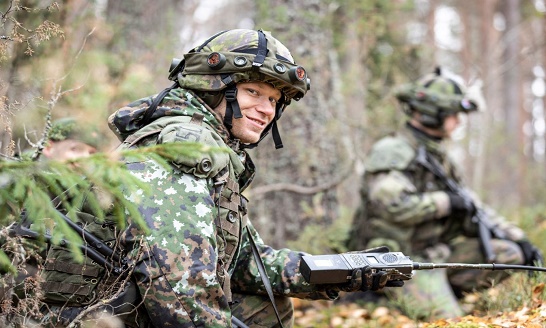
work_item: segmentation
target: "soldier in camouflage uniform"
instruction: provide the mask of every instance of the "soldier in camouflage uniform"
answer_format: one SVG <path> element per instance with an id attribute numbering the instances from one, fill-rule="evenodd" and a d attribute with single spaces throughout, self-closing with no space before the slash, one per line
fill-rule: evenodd
<path id="1" fill-rule="evenodd" d="M 12 235 L 14 224 L 0 231 L 0 245 L 3 251 L 8 253 L 13 265 L 17 270 L 17 275 L 2 273 L 0 277 L 0 303 L 2 307 L 3 314 L 9 313 L 10 326 L 0 320 L 0 327 L 18 327 L 18 322 L 23 320 L 28 322 L 28 312 L 32 312 L 31 307 L 27 304 L 36 303 L 31 300 L 36 294 L 36 288 L 40 283 L 38 278 L 39 268 L 43 263 L 47 249 L 43 242 Z M 65 161 L 92 155 L 97 151 L 98 144 L 97 135 L 88 128 L 81 127 L 73 117 L 65 117 L 52 122 L 48 137 L 39 160 L 46 161 L 46 160 Z M 30 148 L 21 154 L 21 160 L 29 160 L 36 150 L 35 148 Z M 56 205 L 59 201 L 56 194 L 51 196 Z M 24 227 L 30 222 L 25 222 Z"/>
<path id="2" fill-rule="evenodd" d="M 382 138 L 373 145 L 366 159 L 361 192 L 361 204 L 356 211 L 348 243 L 348 249 L 361 249 L 381 244 L 386 245 L 393 251 L 401 251 L 415 261 L 432 262 L 487 263 L 480 249 L 476 225 L 470 220 L 480 202 L 474 197 L 474 204 L 466 202 L 458 195 L 448 190 L 447 185 L 419 162 L 418 155 L 420 146 L 442 166 L 447 176 L 461 185 L 461 179 L 453 161 L 446 152 L 444 142 L 459 124 L 458 114 L 477 110 L 477 106 L 467 98 L 461 84 L 442 75 L 439 67 L 435 73 L 424 76 L 419 81 L 402 86 L 396 95 L 409 119 L 404 127 L 396 134 Z M 420 305 L 424 313 L 437 317 L 454 317 L 463 314 L 456 299 L 464 292 L 487 287 L 507 277 L 507 272 L 471 270 L 434 270 L 430 271 L 419 271 L 401 292 L 417 300 L 414 305 Z M 527 240 L 522 230 L 497 215 L 490 209 L 486 209 L 489 217 L 505 235 L 505 239 L 492 239 L 491 245 L 496 258 L 494 263 L 533 265 L 535 260 L 541 260 L 541 252 Z"/>
<path id="3" fill-rule="evenodd" d="M 169 78 L 176 83 L 159 94 L 138 100 L 116 111 L 109 119 L 110 126 L 122 142 L 121 149 L 168 143 L 197 142 L 210 147 L 223 147 L 228 151 L 203 154 L 197 158 L 181 156 L 172 163 L 172 168 L 167 170 L 153 161 L 127 162 L 132 173 L 150 185 L 153 195 L 127 195 L 138 204 L 149 233 L 129 219 L 125 230 L 118 232 L 114 224 L 99 222 L 90 215 L 79 215 L 87 230 L 97 235 L 109 245 L 119 242 L 134 269 L 123 292 L 124 313 L 117 308 L 113 311 L 129 327 L 230 327 L 236 317 L 251 327 L 271 327 L 279 324 L 252 252 L 251 242 L 255 242 L 271 285 L 280 319 L 285 328 L 292 326 L 293 308 L 289 297 L 313 299 L 335 299 L 339 291 L 376 290 L 385 287 L 385 281 L 365 270 L 356 270 L 348 283 L 339 285 L 309 285 L 298 270 L 303 253 L 287 249 L 277 250 L 265 245 L 249 219 L 248 200 L 241 194 L 253 179 L 256 170 L 246 149 L 255 147 L 270 130 L 277 148 L 282 146 L 276 124 L 290 100 L 300 100 L 309 89 L 309 80 L 303 67 L 296 65 L 288 49 L 268 32 L 241 29 L 220 32 L 186 54 L 180 62 L 173 61 Z M 48 255 L 45 273 L 46 301 L 51 305 L 46 319 L 65 324 L 86 306 L 96 304 L 105 289 L 115 285 L 102 268 L 88 258 L 83 265 L 70 260 L 68 250 L 54 246 Z M 126 295 L 136 294 L 136 301 Z"/>

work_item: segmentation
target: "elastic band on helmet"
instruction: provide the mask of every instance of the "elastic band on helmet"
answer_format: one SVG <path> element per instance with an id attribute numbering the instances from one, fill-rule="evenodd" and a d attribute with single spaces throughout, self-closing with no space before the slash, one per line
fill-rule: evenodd
<path id="1" fill-rule="evenodd" d="M 195 52 L 199 52 L 209 43 L 214 39 L 222 34 L 223 34 L 229 31 L 230 30 L 224 30 L 215 34 L 208 39 L 197 48 L 194 50 Z M 192 52 L 194 52 L 193 51 L 189 51 Z"/>
<path id="2" fill-rule="evenodd" d="M 258 47 L 257 52 L 252 65 L 254 67 L 260 67 L 262 66 L 264 62 L 268 52 L 267 45 L 267 40 L 265 35 L 263 31 L 262 30 L 258 30 Z"/>
<path id="3" fill-rule="evenodd" d="M 242 49 L 234 51 L 235 52 L 237 53 L 250 54 L 256 55 L 257 54 L 257 50 L 256 48 L 253 48 L 249 49 Z M 275 58 L 287 62 L 292 63 L 292 60 L 278 54 L 275 54 Z"/>

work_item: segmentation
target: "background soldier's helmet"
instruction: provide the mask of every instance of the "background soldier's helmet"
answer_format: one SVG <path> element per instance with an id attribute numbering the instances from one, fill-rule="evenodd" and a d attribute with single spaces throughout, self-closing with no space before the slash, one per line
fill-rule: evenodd
<path id="1" fill-rule="evenodd" d="M 396 98 L 402 103 L 405 113 L 409 115 L 416 111 L 422 114 L 422 123 L 426 126 L 436 128 L 441 127 L 446 116 L 462 112 L 466 113 L 478 110 L 478 106 L 466 96 L 466 92 L 462 85 L 447 77 L 442 75 L 441 69 L 437 67 L 434 73 L 426 75 L 414 83 L 407 84 L 402 86 L 395 91 Z"/>
<path id="2" fill-rule="evenodd" d="M 48 139 L 52 141 L 62 141 L 67 139 L 71 139 L 80 141 L 89 145 L 93 147 L 99 147 L 99 133 L 91 126 L 84 126 L 84 124 L 79 124 L 75 118 L 71 117 L 65 117 L 56 120 L 52 122 L 52 126 L 50 130 L 48 135 Z"/>
<path id="3" fill-rule="evenodd" d="M 260 81 L 269 83 L 281 91 L 282 96 L 277 106 L 277 111 L 275 119 L 271 125 L 274 129 L 274 137 L 279 134 L 276 130 L 276 120 L 279 119 L 284 109 L 292 99 L 297 100 L 301 99 L 310 88 L 310 81 L 304 68 L 296 64 L 288 49 L 268 32 L 244 29 L 235 29 L 218 33 L 184 55 L 184 59 L 174 59 L 171 65 L 169 79 L 177 81 L 180 87 L 193 90 L 212 108 L 216 107 L 225 95 L 227 102 L 226 119 L 224 123 L 231 128 L 231 114 L 236 119 L 241 117 L 235 97 L 235 83 L 249 81 Z"/>

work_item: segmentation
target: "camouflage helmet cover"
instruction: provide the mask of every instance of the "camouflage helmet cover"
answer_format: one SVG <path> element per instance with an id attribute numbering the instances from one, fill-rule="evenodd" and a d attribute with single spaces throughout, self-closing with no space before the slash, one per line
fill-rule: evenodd
<path id="1" fill-rule="evenodd" d="M 437 116 L 441 113 L 445 115 L 454 114 L 461 112 L 467 113 L 478 110 L 477 104 L 467 97 L 462 85 L 449 78 L 442 75 L 438 67 L 434 73 L 428 74 L 421 78 L 416 82 L 403 85 L 395 91 L 395 96 L 399 101 L 408 105 L 411 110 L 405 112 L 409 114 L 413 110 L 432 116 Z"/>
<path id="2" fill-rule="evenodd" d="M 221 32 L 212 37 L 202 45 L 185 54 L 183 60 L 171 70 L 170 80 L 176 79 L 181 87 L 201 91 L 219 91 L 227 88 L 228 84 L 244 81 L 261 81 L 269 83 L 282 92 L 286 105 L 291 99 L 300 100 L 309 89 L 310 83 L 304 68 L 296 64 L 288 49 L 268 32 L 243 29 L 235 29 Z M 262 64 L 256 61 L 260 48 L 260 32 L 265 36 L 267 49 L 264 53 L 265 57 Z"/>
<path id="3" fill-rule="evenodd" d="M 71 117 L 64 117 L 54 121 L 48 134 L 48 139 L 55 142 L 70 139 L 78 140 L 94 147 L 99 147 L 99 134 L 95 127 L 88 125 L 79 124 L 75 118 Z"/>

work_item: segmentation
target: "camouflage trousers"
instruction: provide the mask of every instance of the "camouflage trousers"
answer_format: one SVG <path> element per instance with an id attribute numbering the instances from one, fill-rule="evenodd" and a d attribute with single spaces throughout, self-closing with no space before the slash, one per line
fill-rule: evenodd
<path id="1" fill-rule="evenodd" d="M 233 316 L 234 316 L 250 327 L 280 327 L 271 302 L 267 295 L 246 295 L 234 293 L 232 296 L 233 304 L 231 307 Z M 293 326 L 293 306 L 289 297 L 275 297 L 276 304 L 283 326 L 288 328 Z"/>
<path id="2" fill-rule="evenodd" d="M 278 321 L 271 303 L 268 296 L 244 295 L 236 293 L 232 295 L 234 301 L 231 307 L 233 315 L 249 327 L 279 327 Z M 96 311 L 85 318 L 87 327 L 128 328 L 132 327 L 147 328 L 154 327 L 143 309 L 137 310 L 137 313 L 133 313 L 132 317 L 127 316 L 119 317 L 100 311 Z M 73 314 L 66 312 L 72 309 L 53 306 L 48 308 L 48 313 L 42 320 L 42 327 L 55 328 L 59 328 L 66 327 L 70 321 L 63 322 L 59 322 L 56 316 L 62 311 L 65 316 L 74 318 L 84 308 L 73 308 L 74 312 Z M 293 326 L 293 306 L 289 297 L 276 297 L 275 300 L 283 326 L 289 328 Z"/>
<path id="3" fill-rule="evenodd" d="M 413 278 L 405 284 L 401 289 L 389 290 L 389 294 L 404 303 L 404 307 L 414 311 L 413 315 L 428 319 L 451 318 L 465 315 L 458 304 L 458 298 L 462 297 L 464 292 L 469 292 L 481 290 L 488 288 L 507 278 L 509 274 L 505 271 L 491 271 L 467 269 L 437 269 L 433 270 L 416 271 Z M 457 263 L 486 263 L 483 255 L 480 250 L 479 240 L 474 238 L 461 238 L 448 245 L 440 245 L 426 250 L 425 254 L 423 259 L 413 259 L 417 261 L 425 260 L 438 263 L 442 262 Z M 524 261 L 522 252 L 517 244 L 510 241 L 493 239 L 492 248 L 497 257 L 495 263 L 502 264 L 522 264 Z M 447 253 L 441 250 L 442 246 L 447 249 Z"/>

